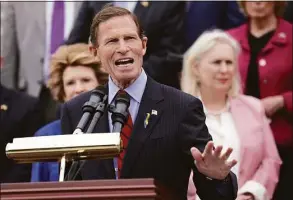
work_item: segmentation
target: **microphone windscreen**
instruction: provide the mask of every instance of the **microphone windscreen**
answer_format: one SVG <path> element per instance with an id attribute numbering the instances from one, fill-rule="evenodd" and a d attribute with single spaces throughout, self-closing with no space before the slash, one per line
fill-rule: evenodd
<path id="1" fill-rule="evenodd" d="M 104 85 L 102 85 L 95 88 L 95 89 L 91 91 L 91 95 L 90 100 L 91 101 L 99 102 L 102 101 L 102 100 L 107 93 L 106 89 Z"/>
<path id="2" fill-rule="evenodd" d="M 96 87 L 96 90 L 98 90 L 106 94 L 107 92 L 107 87 L 106 89 L 105 85 L 100 85 Z"/>
<path id="3" fill-rule="evenodd" d="M 120 102 L 124 102 L 127 106 L 128 108 L 130 104 L 130 97 L 128 93 L 124 92 L 119 92 L 116 97 L 115 101 L 116 103 Z"/>

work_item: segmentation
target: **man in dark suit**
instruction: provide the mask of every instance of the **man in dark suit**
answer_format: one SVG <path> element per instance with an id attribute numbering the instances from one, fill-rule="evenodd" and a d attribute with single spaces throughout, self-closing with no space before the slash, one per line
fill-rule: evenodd
<path id="1" fill-rule="evenodd" d="M 148 50 L 144 58 L 144 69 L 149 76 L 161 83 L 177 88 L 179 88 L 179 72 L 181 71 L 182 61 L 182 56 L 184 49 L 184 33 L 183 27 L 185 11 L 185 2 L 181 1 L 173 2 L 169 1 L 164 2 L 142 1 L 122 2 L 127 5 L 125 7 L 133 11 L 138 18 L 144 29 L 145 33 L 148 38 Z M 87 43 L 89 36 L 90 25 L 96 13 L 98 13 L 107 2 L 97 2 L 85 1 L 82 5 L 73 29 L 66 43 L 71 44 L 81 42 Z M 122 3 L 114 1 L 113 4 Z"/>
<path id="2" fill-rule="evenodd" d="M 204 31 L 216 28 L 226 30 L 236 27 L 246 22 L 245 17 L 240 11 L 236 1 L 189 1 L 188 4 L 185 22 L 186 47 L 187 50 Z"/>
<path id="3" fill-rule="evenodd" d="M 40 116 L 40 110 L 38 106 L 38 100 L 35 98 L 23 93 L 12 90 L 6 88 L 0 84 L 0 161 L 1 165 L 0 176 L 0 182 L 30 182 L 31 164 L 17 164 L 12 160 L 8 159 L 6 156 L 5 149 L 7 144 L 12 142 L 13 138 L 28 137 L 32 136 L 42 125 L 42 116 Z"/>
<path id="4" fill-rule="evenodd" d="M 292 11 L 293 7 L 293 3 L 292 1 L 288 1 L 287 4 L 284 15 L 284 19 L 291 23 L 293 23 L 293 13 Z"/>
<path id="5" fill-rule="evenodd" d="M 236 198 L 237 186 L 236 177 L 229 170 L 236 164 L 235 160 L 228 162 L 232 148 L 223 153 L 221 147 L 213 148 L 213 143 L 206 127 L 202 104 L 198 99 L 176 89 L 158 83 L 148 76 L 143 69 L 143 57 L 146 52 L 147 39 L 136 17 L 124 8 L 110 6 L 103 9 L 94 17 L 91 29 L 91 41 L 94 46 L 92 50 L 110 75 L 109 81 L 107 85 L 108 97 L 108 104 L 112 104 L 118 91 L 123 90 L 130 96 L 129 114 L 127 124 L 123 127 L 121 137 L 129 131 L 123 132 L 128 127 L 131 133 L 127 146 L 118 157 L 118 161 L 122 161 L 122 167 L 111 159 L 86 161 L 81 171 L 82 180 L 91 179 L 113 179 L 118 177 L 114 170 L 118 169 L 121 178 L 154 178 L 170 190 L 174 199 L 186 199 L 188 181 L 191 170 L 195 173 L 194 181 L 197 188 L 197 192 L 201 199 L 227 200 Z M 91 94 L 87 92 L 64 104 L 62 115 L 62 128 L 64 134 L 71 134 L 76 127 L 82 114 L 82 106 L 89 98 Z M 98 133 L 110 132 L 112 125 L 111 115 L 107 112 L 102 117 L 93 132 Z M 120 159 L 124 152 L 125 156 Z"/>

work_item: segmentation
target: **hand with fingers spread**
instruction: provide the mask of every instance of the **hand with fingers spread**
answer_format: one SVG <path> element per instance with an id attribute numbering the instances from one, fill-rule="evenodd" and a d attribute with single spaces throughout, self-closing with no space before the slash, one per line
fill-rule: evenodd
<path id="1" fill-rule="evenodd" d="M 191 152 L 194 159 L 194 162 L 199 172 L 210 178 L 215 179 L 222 180 L 226 178 L 230 171 L 232 167 L 236 165 L 237 161 L 236 160 L 228 161 L 227 161 L 233 150 L 232 148 L 228 148 L 226 152 L 222 152 L 223 147 L 219 146 L 214 149 L 213 150 L 214 144 L 212 141 L 208 142 L 202 154 L 197 148 L 193 147 L 191 148 Z"/>

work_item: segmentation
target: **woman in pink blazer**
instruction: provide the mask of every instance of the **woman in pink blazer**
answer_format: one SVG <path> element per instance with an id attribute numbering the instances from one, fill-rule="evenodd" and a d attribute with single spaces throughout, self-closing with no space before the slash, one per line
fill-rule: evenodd
<path id="1" fill-rule="evenodd" d="M 202 100 L 206 117 L 206 123 L 210 133 L 216 146 L 221 146 L 225 149 L 229 147 L 233 148 L 230 158 L 238 160 L 238 164 L 233 167 L 232 171 L 237 175 L 239 188 L 237 200 L 264 200 L 271 199 L 278 181 L 279 169 L 281 162 L 271 130 L 262 105 L 261 101 L 253 97 L 240 94 L 240 82 L 238 72 L 238 57 L 240 50 L 238 42 L 225 32 L 218 30 L 203 33 L 187 52 L 184 57 L 184 63 L 181 82 L 181 86 L 183 91 L 195 96 Z M 196 195 L 196 182 L 194 185 L 192 179 L 193 174 L 191 173 L 188 192 L 188 200 L 199 199 Z"/>
<path id="2" fill-rule="evenodd" d="M 293 144 L 292 83 L 293 78 L 292 69 L 292 24 L 282 19 L 281 17 L 285 8 L 285 1 L 260 1 L 254 2 L 242 1 L 239 4 L 248 18 L 248 22 L 240 27 L 228 31 L 241 45 L 242 51 L 239 57 L 239 67 L 242 83 L 242 88 L 245 94 L 261 99 L 266 114 L 271 120 L 271 126 L 280 156 L 283 162 L 280 171 L 280 180 L 277 187 L 274 199 L 293 199 L 292 185 L 293 175 Z"/>

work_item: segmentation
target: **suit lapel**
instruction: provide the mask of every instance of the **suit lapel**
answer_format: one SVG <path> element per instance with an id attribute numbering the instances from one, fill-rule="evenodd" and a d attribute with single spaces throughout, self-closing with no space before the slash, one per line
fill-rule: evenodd
<path id="1" fill-rule="evenodd" d="M 124 159 L 124 162 L 121 174 L 121 177 L 131 177 L 130 173 L 132 168 L 144 145 L 143 145 L 152 133 L 153 128 L 154 128 L 163 112 L 162 102 L 163 100 L 163 96 L 161 92 L 161 87 L 156 83 L 148 77 L 148 79 L 145 91 L 143 95 L 140 107 L 138 113 L 130 139 Z M 148 112 L 150 116 L 148 120 L 148 124 L 146 126 L 146 118 Z M 152 112 L 153 109 L 153 114 Z"/>
<path id="2" fill-rule="evenodd" d="M 243 145 L 244 144 L 247 137 L 246 132 L 247 134 L 247 127 L 245 122 L 243 122 L 243 116 L 245 116 L 245 109 L 242 109 L 243 105 L 243 104 L 239 98 L 236 98 L 231 100 L 231 113 L 234 120 L 235 126 L 241 142 L 240 143 L 240 158 L 242 158 L 243 159 L 245 155 L 245 149 Z M 240 166 L 241 168 L 241 165 Z"/>

